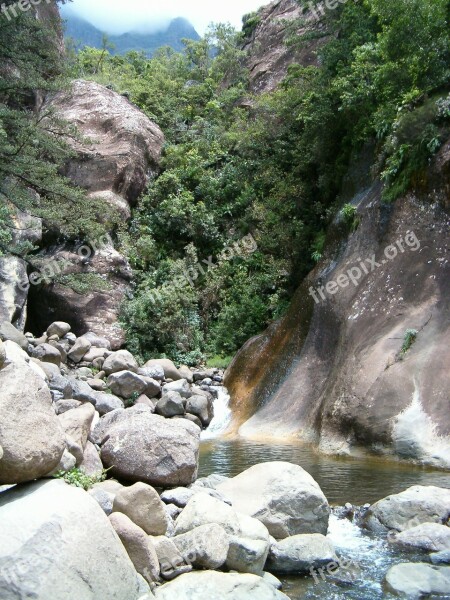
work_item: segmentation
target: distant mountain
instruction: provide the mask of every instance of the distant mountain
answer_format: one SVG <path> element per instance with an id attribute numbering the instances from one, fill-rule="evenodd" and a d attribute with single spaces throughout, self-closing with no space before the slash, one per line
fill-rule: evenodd
<path id="1" fill-rule="evenodd" d="M 130 50 L 143 51 L 150 58 L 159 47 L 169 46 L 178 52 L 184 49 L 181 39 L 199 40 L 200 36 L 190 22 L 182 17 L 172 20 L 166 30 L 145 34 L 134 32 L 125 33 L 120 35 L 108 35 L 108 39 L 115 47 L 111 54 L 124 54 Z M 88 22 L 76 16 L 72 13 L 63 11 L 62 15 L 66 22 L 65 37 L 74 39 L 77 49 L 87 46 L 98 48 L 102 47 L 103 32 Z"/>

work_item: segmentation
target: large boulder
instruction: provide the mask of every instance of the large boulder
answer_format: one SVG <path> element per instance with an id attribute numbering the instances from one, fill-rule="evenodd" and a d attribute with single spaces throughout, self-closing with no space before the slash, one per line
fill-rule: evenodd
<path id="1" fill-rule="evenodd" d="M 177 369 L 172 361 L 168 359 L 151 359 L 145 363 L 144 368 L 149 368 L 158 367 L 163 369 L 165 379 L 170 379 L 174 381 L 182 379 L 182 375 L 180 373 Z M 150 376 L 157 378 L 153 375 Z"/>
<path id="2" fill-rule="evenodd" d="M 54 335 L 56 335 L 61 338 L 68 334 L 71 330 L 71 326 L 67 323 L 59 321 L 57 322 L 53 322 L 47 329 L 46 333 L 49 338 Z"/>
<path id="3" fill-rule="evenodd" d="M 184 419 L 167 420 L 160 416 L 153 414 L 151 408 L 141 405 L 115 414 L 110 426 L 105 428 L 106 435 L 100 440 L 102 463 L 111 470 L 111 474 L 131 482 L 142 481 L 151 485 L 164 487 L 191 484 L 195 480 L 198 469 L 200 430 L 197 426 Z"/>
<path id="4" fill-rule="evenodd" d="M 120 490 L 115 497 L 113 507 L 113 512 L 119 512 L 126 515 L 149 535 L 159 536 L 166 534 L 168 523 L 164 505 L 156 491 L 150 486 L 141 482 L 139 482 L 129 487 L 125 487 Z"/>
<path id="5" fill-rule="evenodd" d="M 115 352 L 105 359 L 105 361 L 103 365 L 103 369 L 107 375 L 124 371 L 128 371 L 137 372 L 138 368 L 138 364 L 136 360 L 131 353 L 125 350 L 120 350 Z"/>
<path id="6" fill-rule="evenodd" d="M 230 499 L 235 509 L 240 512 L 260 520 L 267 528 L 270 534 L 277 539 L 303 533 L 327 533 L 330 510 L 327 500 L 319 486 L 311 476 L 299 466 L 284 462 L 272 462 L 255 465 L 237 476 L 217 486 L 217 490 Z"/>
<path id="7" fill-rule="evenodd" d="M 85 403 L 79 407 L 65 412 L 59 415 L 58 419 L 66 435 L 66 442 L 69 452 L 76 458 L 78 467 L 83 462 L 85 449 L 86 448 L 91 427 L 95 414 L 95 408 L 89 403 Z"/>
<path id="8" fill-rule="evenodd" d="M 44 343 L 35 347 L 32 352 L 32 356 L 42 362 L 46 362 L 51 363 L 59 367 L 61 363 L 61 354 L 58 349 L 51 345 L 46 343 Z"/>
<path id="9" fill-rule="evenodd" d="M 137 572 L 145 578 L 147 582 L 151 583 L 158 580 L 160 572 L 158 557 L 152 543 L 144 531 L 125 515 L 119 512 L 114 512 L 109 516 L 110 521 L 126 550 Z"/>
<path id="10" fill-rule="evenodd" d="M 8 321 L 0 322 L 0 338 L 3 342 L 7 341 L 11 341 L 17 344 L 22 349 L 26 351 L 28 348 L 29 342 L 27 338 L 10 323 Z"/>
<path id="11" fill-rule="evenodd" d="M 3 457 L 0 461 L 0 484 L 20 483 L 42 477 L 57 467 L 65 449 L 65 435 L 54 410 L 49 389 L 39 375 L 25 362 L 19 362 L 5 366 L 0 371 L 0 445 L 3 449 Z"/>
<path id="12" fill-rule="evenodd" d="M 163 579 L 170 581 L 184 573 L 191 572 L 193 568 L 189 560 L 182 555 L 172 540 L 164 536 L 160 536 L 150 538 L 155 548 L 158 558 L 160 566 L 160 573 Z"/>
<path id="13" fill-rule="evenodd" d="M 179 535 L 190 531 L 205 524 L 210 524 L 215 523 L 221 525 L 229 535 L 239 535 L 241 529 L 238 515 L 233 507 L 203 492 L 195 494 L 188 502 L 185 508 L 176 521 L 175 534 Z"/>
<path id="14" fill-rule="evenodd" d="M 101 474 L 103 470 L 103 465 L 100 458 L 99 453 L 94 445 L 89 441 L 88 441 L 84 450 L 82 462 L 79 465 L 80 469 L 85 473 L 90 476 L 97 476 Z"/>
<path id="15" fill-rule="evenodd" d="M 389 530 L 401 532 L 424 523 L 446 523 L 450 517 L 450 489 L 439 488 L 432 486 L 413 486 L 401 493 L 389 496 L 373 504 L 365 516 L 365 524 L 370 530 L 383 531 Z"/>
<path id="16" fill-rule="evenodd" d="M 144 378 L 131 371 L 124 370 L 124 371 L 115 372 L 108 377 L 107 382 L 107 386 L 111 389 L 112 393 L 122 398 L 127 399 L 131 398 L 135 394 L 141 395 L 146 391 L 147 384 Z"/>
<path id="17" fill-rule="evenodd" d="M 0 597 L 4 600 L 16 600 L 20 598 L 75 599 L 113 598 L 117 600 L 137 600 L 139 596 L 136 571 L 106 516 L 94 500 L 83 490 L 69 486 L 60 480 L 33 483 L 12 489 L 0 495 Z"/>
<path id="18" fill-rule="evenodd" d="M 157 403 L 155 409 L 156 413 L 164 417 L 169 418 L 176 416 L 181 416 L 185 414 L 185 410 L 183 400 L 178 392 L 169 392 L 162 397 Z"/>
<path id="19" fill-rule="evenodd" d="M 68 354 L 68 358 L 74 363 L 79 363 L 85 356 L 89 351 L 91 347 L 91 342 L 83 336 L 77 339 L 75 343 L 72 347 Z"/>
<path id="20" fill-rule="evenodd" d="M 207 569 L 216 570 L 223 566 L 226 562 L 230 544 L 228 535 L 223 527 L 214 523 L 200 526 L 184 534 L 181 534 L 172 538 L 173 542 L 180 552 L 182 556 L 192 564 L 196 569 Z"/>
<path id="21" fill-rule="evenodd" d="M 320 534 L 304 534 L 290 537 L 278 542 L 271 547 L 266 568 L 270 572 L 290 574 L 306 574 L 312 569 L 317 569 L 337 561 L 337 557 L 332 544 L 326 537 Z"/>
<path id="22" fill-rule="evenodd" d="M 425 523 L 398 533 L 394 533 L 388 537 L 390 543 L 405 550 L 413 551 L 418 550 L 422 550 L 428 552 L 437 552 L 450 551 L 450 527 L 436 523 Z"/>
<path id="23" fill-rule="evenodd" d="M 265 581 L 260 577 L 249 574 L 221 573 L 214 571 L 206 571 L 202 572 L 194 572 L 182 575 L 173 581 L 164 585 L 156 590 L 156 596 L 157 600 L 253 600 L 289 600 L 287 596 Z"/>
<path id="24" fill-rule="evenodd" d="M 210 424 L 214 416 L 213 404 L 212 400 L 204 396 L 196 395 L 189 398 L 186 404 L 186 412 L 193 415 L 197 416 L 201 421 L 203 426 L 206 427 Z"/>
<path id="25" fill-rule="evenodd" d="M 450 593 L 450 567 L 444 566 L 439 567 L 423 563 L 403 563 L 393 566 L 386 575 L 386 585 L 389 591 L 406 598 L 410 600 L 417 600 L 423 598 L 443 596 L 447 597 Z"/>
<path id="26" fill-rule="evenodd" d="M 164 395 L 173 392 L 177 393 L 182 397 L 186 399 L 190 397 L 192 394 L 190 386 L 185 378 L 179 380 L 168 383 L 164 386 L 162 391 Z"/>

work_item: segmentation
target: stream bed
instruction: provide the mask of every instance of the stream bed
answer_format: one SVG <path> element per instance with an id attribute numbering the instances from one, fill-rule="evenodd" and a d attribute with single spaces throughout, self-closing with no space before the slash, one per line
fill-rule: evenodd
<path id="1" fill-rule="evenodd" d="M 358 506 L 374 502 L 391 494 L 398 493 L 414 485 L 434 486 L 450 488 L 450 473 L 400 462 L 373 457 L 361 459 L 320 455 L 312 447 L 299 443 L 267 443 L 219 437 L 225 430 L 230 418 L 227 408 L 227 397 L 224 393 L 219 395 L 217 406 L 218 412 L 212 430 L 205 435 L 201 444 L 199 477 L 216 473 L 232 477 L 258 463 L 274 461 L 285 461 L 300 465 L 318 482 L 332 507 L 342 506 L 348 503 Z M 383 578 L 390 567 L 401 562 L 427 562 L 426 555 L 403 554 L 391 548 L 384 537 L 366 532 L 348 519 L 331 514 L 328 536 L 334 545 L 340 559 L 350 566 L 346 569 L 341 569 L 334 575 L 299 577 L 282 577 L 283 591 L 293 600 L 376 600 L 392 597 L 383 590 Z"/>

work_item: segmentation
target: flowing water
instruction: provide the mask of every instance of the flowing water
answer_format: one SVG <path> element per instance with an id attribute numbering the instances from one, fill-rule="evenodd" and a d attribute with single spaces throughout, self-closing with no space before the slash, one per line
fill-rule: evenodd
<path id="1" fill-rule="evenodd" d="M 315 478 L 332 506 L 341 506 L 349 502 L 356 506 L 374 502 L 388 495 L 400 492 L 413 485 L 431 485 L 450 488 L 450 473 L 395 461 L 369 457 L 362 459 L 331 457 L 320 454 L 310 447 L 300 443 L 270 443 L 256 442 L 239 439 L 224 439 L 220 436 L 226 431 L 231 419 L 231 412 L 228 405 L 229 399 L 226 390 L 222 389 L 215 403 L 215 418 L 211 426 L 202 438 L 199 476 L 218 473 L 231 477 L 258 463 L 272 461 L 285 461 L 300 465 Z M 293 600 L 377 600 L 391 597 L 383 591 L 382 581 L 389 567 L 401 562 L 424 561 L 424 556 L 402 555 L 392 549 L 384 538 L 367 533 L 349 520 L 332 514 L 328 534 L 335 547 L 339 558 L 347 564 L 350 568 L 341 568 L 336 575 L 323 574 L 316 577 L 289 577 L 283 579 L 283 591 Z"/>

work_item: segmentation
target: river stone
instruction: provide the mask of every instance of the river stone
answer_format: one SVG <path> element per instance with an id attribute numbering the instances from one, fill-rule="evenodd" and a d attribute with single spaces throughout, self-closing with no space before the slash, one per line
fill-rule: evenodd
<path id="1" fill-rule="evenodd" d="M 89 379 L 88 378 L 87 383 L 94 391 L 106 392 L 104 391 L 108 388 L 106 382 L 101 379 Z"/>
<path id="2" fill-rule="evenodd" d="M 149 398 L 145 394 L 141 394 L 138 398 L 135 403 L 135 405 L 139 405 L 140 404 L 146 406 L 150 408 L 152 413 L 156 412 L 155 411 L 155 402 Z"/>
<path id="3" fill-rule="evenodd" d="M 144 577 L 145 580 L 150 583 L 158 581 L 160 572 L 158 557 L 154 547 L 145 532 L 124 514 L 117 512 L 113 512 L 109 517 L 110 521 L 126 550 L 137 572 Z"/>
<path id="4" fill-rule="evenodd" d="M 107 480 L 105 481 L 94 484 L 88 493 L 95 499 L 105 513 L 108 517 L 112 512 L 113 508 L 114 499 L 117 494 L 123 487 L 121 484 L 113 480 Z"/>
<path id="5" fill-rule="evenodd" d="M 135 569 L 106 516 L 94 500 L 83 490 L 70 486 L 59 480 L 37 482 L 12 489 L 0 495 L 0 597 L 4 600 L 16 600 L 20 598 L 65 599 L 73 598 L 82 599 L 113 598 L 117 600 L 137 600 L 139 596 Z"/>
<path id="6" fill-rule="evenodd" d="M 186 412 L 193 415 L 197 416 L 202 422 L 203 426 L 207 427 L 211 422 L 214 416 L 213 403 L 212 401 L 203 396 L 196 395 L 189 398 L 186 404 Z"/>
<path id="7" fill-rule="evenodd" d="M 176 392 L 183 398 L 187 399 L 192 395 L 190 387 L 188 383 L 185 379 L 179 379 L 181 380 L 174 381 L 165 385 L 162 390 L 163 396 L 168 394 L 170 392 Z"/>
<path id="8" fill-rule="evenodd" d="M 44 382 L 26 362 L 20 362 L 6 366 L 0 370 L 0 441 L 4 454 L 0 464 L 0 484 L 18 483 L 33 480 L 44 476 L 58 466 L 65 448 L 65 436 L 52 404 L 50 391 Z"/>
<path id="9" fill-rule="evenodd" d="M 193 569 L 192 565 L 186 561 L 172 540 L 164 536 L 159 536 L 157 537 L 150 537 L 157 554 L 160 566 L 160 573 L 162 578 L 167 581 L 170 581 L 181 575 L 192 571 Z"/>
<path id="10" fill-rule="evenodd" d="M 103 465 L 100 458 L 99 453 L 94 445 L 88 440 L 85 448 L 82 461 L 79 465 L 80 469 L 85 473 L 90 476 L 95 476 L 101 474 L 103 470 Z"/>
<path id="11" fill-rule="evenodd" d="M 46 476 L 52 477 L 62 472 L 68 472 L 76 467 L 77 459 L 66 449 L 65 449 L 62 456 L 60 461 L 56 468 L 50 473 Z"/>
<path id="12" fill-rule="evenodd" d="M 9 321 L 4 321 L 0 323 L 0 340 L 4 342 L 7 341 L 11 341 L 15 343 L 21 347 L 25 352 L 28 348 L 29 342 L 25 335 L 15 328 Z"/>
<path id="13" fill-rule="evenodd" d="M 235 570 L 242 573 L 250 573 L 262 576 L 270 548 L 270 537 L 267 528 L 258 520 L 242 514 L 238 514 L 240 530 L 238 535 L 230 535 L 230 544 L 227 558 L 226 565 L 229 570 Z"/>
<path id="14" fill-rule="evenodd" d="M 157 487 L 184 486 L 191 484 L 197 477 L 200 434 L 199 428 L 185 419 L 167 420 L 160 416 L 151 413 L 151 409 L 142 405 L 138 405 L 126 410 L 119 414 L 112 425 L 106 429 L 107 436 L 103 441 L 101 451 L 102 462 L 107 468 L 111 468 L 111 474 L 131 482 L 141 481 Z"/>
<path id="15" fill-rule="evenodd" d="M 69 451 L 77 460 L 77 466 L 80 466 L 84 458 L 84 454 L 95 413 L 95 408 L 89 403 L 85 403 L 79 407 L 65 412 L 59 415 L 58 419 L 66 435 L 66 443 Z"/>
<path id="16" fill-rule="evenodd" d="M 413 486 L 401 493 L 389 496 L 373 504 L 365 515 L 364 523 L 370 530 L 381 531 L 391 530 L 401 532 L 426 522 L 446 523 L 450 517 L 450 489 L 446 489 L 432 486 Z"/>
<path id="17" fill-rule="evenodd" d="M 107 380 L 107 386 L 111 389 L 112 393 L 123 398 L 128 399 L 137 394 L 142 395 L 146 389 L 147 385 L 144 378 L 131 371 L 123 370 L 125 371 L 116 372 L 110 375 Z"/>
<path id="18" fill-rule="evenodd" d="M 423 563 L 401 563 L 390 568 L 386 575 L 386 583 L 388 590 L 397 594 L 406 596 L 410 600 L 414 600 L 433 595 L 450 595 L 450 567 L 444 566 L 439 567 Z"/>
<path id="19" fill-rule="evenodd" d="M 125 350 L 120 350 L 113 353 L 108 357 L 106 359 L 103 365 L 103 369 L 108 376 L 114 373 L 125 371 L 130 371 L 137 372 L 138 368 L 138 365 L 136 360 L 131 353 Z"/>
<path id="20" fill-rule="evenodd" d="M 450 565 L 450 550 L 442 550 L 444 551 L 437 552 L 430 554 L 430 559 L 433 564 L 438 565 Z"/>
<path id="21" fill-rule="evenodd" d="M 217 486 L 217 490 L 229 498 L 236 510 L 260 520 L 267 528 L 270 534 L 277 539 L 303 533 L 327 533 L 330 510 L 327 500 L 319 486 L 311 476 L 299 466 L 284 462 L 272 462 L 255 465 L 237 476 Z"/>
<path id="22" fill-rule="evenodd" d="M 145 362 L 144 368 L 154 367 L 155 366 L 162 367 L 164 374 L 164 379 L 170 379 L 176 381 L 182 379 L 182 377 L 172 361 L 168 359 L 153 359 Z"/>
<path id="23" fill-rule="evenodd" d="M 91 344 L 89 340 L 82 336 L 77 339 L 75 343 L 72 347 L 68 354 L 68 358 L 74 363 L 80 363 L 85 355 L 88 353 L 91 348 Z"/>
<path id="24" fill-rule="evenodd" d="M 63 399 L 73 399 L 73 393 L 72 386 L 70 380 L 63 376 L 58 374 L 53 376 L 49 382 L 49 386 L 50 390 L 59 392 L 63 395 Z"/>
<path id="25" fill-rule="evenodd" d="M 139 482 L 131 486 L 122 488 L 117 494 L 114 500 L 113 508 L 113 512 L 119 512 L 126 515 L 149 535 L 153 535 L 157 536 L 166 534 L 168 524 L 164 505 L 156 491 L 150 486 L 141 482 Z"/>
<path id="26" fill-rule="evenodd" d="M 59 367 L 61 364 L 61 354 L 58 349 L 51 345 L 46 343 L 37 346 L 33 349 L 32 354 L 33 357 L 43 362 L 51 363 Z"/>
<path id="27" fill-rule="evenodd" d="M 281 590 L 282 588 L 282 582 L 276 577 L 272 574 L 268 572 L 264 572 L 262 576 L 264 580 L 265 581 L 269 584 L 276 588 L 277 590 Z"/>
<path id="28" fill-rule="evenodd" d="M 66 400 L 60 400 L 54 403 L 54 407 L 57 415 L 63 414 L 63 413 L 73 409 L 77 408 L 83 404 L 81 401 L 74 400 L 70 399 Z"/>
<path id="29" fill-rule="evenodd" d="M 72 387 L 72 399 L 77 400 L 83 402 L 88 402 L 96 406 L 96 392 L 84 381 L 79 380 L 69 376 L 69 380 Z"/>
<path id="30" fill-rule="evenodd" d="M 215 523 L 221 525 L 229 535 L 239 535 L 241 531 L 239 518 L 234 508 L 223 502 L 207 494 L 205 489 L 205 492 L 196 493 L 189 501 L 185 508 L 177 519 L 176 524 L 175 534 L 179 535 L 190 531 L 205 524 L 211 524 Z"/>
<path id="31" fill-rule="evenodd" d="M 224 528 L 217 524 L 213 523 L 200 526 L 184 534 L 179 535 L 172 538 L 173 542 L 178 549 L 185 560 L 189 562 L 197 569 L 207 569 L 216 570 L 223 566 L 226 562 L 229 548 L 229 538 Z"/>
<path id="32" fill-rule="evenodd" d="M 71 327 L 68 323 L 62 322 L 53 322 L 47 329 L 46 333 L 48 338 L 55 335 L 59 338 L 63 338 L 66 335 L 71 331 Z"/>
<path id="33" fill-rule="evenodd" d="M 412 551 L 417 550 L 422 550 L 428 552 L 438 552 L 450 550 L 450 527 L 435 523 L 425 523 L 404 531 L 388 536 L 389 542 L 403 549 Z"/>
<path id="34" fill-rule="evenodd" d="M 169 418 L 180 415 L 184 415 L 185 411 L 182 396 L 177 392 L 170 392 L 164 395 L 157 403 L 155 408 L 155 412 L 160 415 L 164 417 Z"/>
<path id="35" fill-rule="evenodd" d="M 288 596 L 277 590 L 260 577 L 249 574 L 223 573 L 212 571 L 186 573 L 173 581 L 164 585 L 156 590 L 156 600 L 265 600 L 289 600 Z"/>
<path id="36" fill-rule="evenodd" d="M 94 392 L 95 406 L 96 409 L 101 416 L 105 415 L 115 410 L 124 408 L 124 404 L 122 400 L 116 396 L 105 392 Z"/>
<path id="37" fill-rule="evenodd" d="M 169 504 L 173 504 L 181 508 L 185 508 L 188 502 L 194 495 L 194 491 L 187 488 L 180 487 L 170 490 L 164 491 L 161 495 L 161 499 L 164 503 Z"/>
<path id="38" fill-rule="evenodd" d="M 164 370 L 161 365 L 155 364 L 156 365 L 142 367 L 138 369 L 138 374 L 142 376 L 151 378 L 158 381 L 163 381 L 165 378 Z"/>
<path id="39" fill-rule="evenodd" d="M 324 536 L 320 534 L 305 534 L 301 535 L 296 535 L 285 539 L 272 545 L 266 567 L 267 571 L 286 574 L 306 574 L 312 569 L 317 569 L 327 565 L 338 560 L 332 543 Z"/>
<path id="40" fill-rule="evenodd" d="M 91 343 L 92 348 L 96 348 L 105 349 L 109 351 L 111 350 L 111 342 L 106 338 L 98 335 L 93 332 L 86 332 L 82 337 L 87 340 Z"/>
<path id="41" fill-rule="evenodd" d="M 98 359 L 106 359 L 110 354 L 111 356 L 111 351 L 105 348 L 100 348 L 92 347 L 83 358 L 83 362 L 92 363 Z"/>

